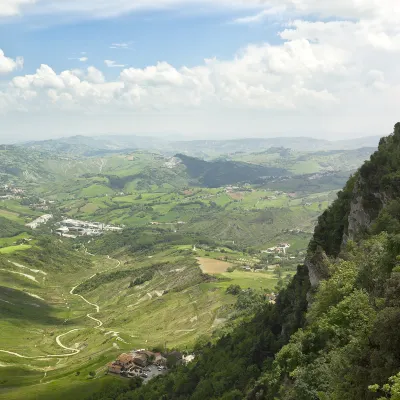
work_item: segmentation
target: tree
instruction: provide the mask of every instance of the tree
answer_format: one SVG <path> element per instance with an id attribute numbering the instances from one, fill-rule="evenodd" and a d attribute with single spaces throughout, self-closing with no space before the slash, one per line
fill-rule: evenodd
<path id="1" fill-rule="evenodd" d="M 141 378 L 137 376 L 129 380 L 129 386 L 130 390 L 134 390 L 141 387 L 143 382 Z"/>
<path id="2" fill-rule="evenodd" d="M 389 399 L 394 400 L 400 400 L 400 373 L 396 374 L 398 375 L 393 376 L 388 379 L 388 383 L 384 385 L 381 388 L 380 386 L 376 384 L 374 385 L 370 385 L 368 388 L 371 392 L 376 393 L 383 393 L 383 396 L 378 399 L 379 400 L 385 400 Z"/>
<path id="3" fill-rule="evenodd" d="M 241 287 L 238 285 L 231 285 L 226 289 L 226 293 L 234 295 L 238 295 L 241 291 Z"/>

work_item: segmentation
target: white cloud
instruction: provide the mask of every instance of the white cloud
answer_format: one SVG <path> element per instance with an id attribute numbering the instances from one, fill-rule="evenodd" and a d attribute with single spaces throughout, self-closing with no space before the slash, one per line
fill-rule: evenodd
<path id="1" fill-rule="evenodd" d="M 110 68 L 121 68 L 125 67 L 125 64 L 117 64 L 116 61 L 110 60 L 104 60 L 105 65 Z"/>
<path id="2" fill-rule="evenodd" d="M 324 17 L 337 17 L 349 19 L 356 19 L 360 18 L 367 19 L 376 18 L 390 20 L 394 23 L 399 20 L 400 6 L 398 0 L 338 0 L 334 1 L 326 0 L 154 0 L 150 1 L 146 0 L 51 0 L 2 0 L 0 6 L 0 16 L 11 16 L 19 14 L 45 14 L 54 13 L 62 15 L 70 14 L 85 16 L 89 18 L 105 18 L 142 10 L 190 7 L 197 6 L 201 9 L 214 9 L 237 10 L 261 12 L 260 16 L 246 17 L 252 19 L 263 18 L 263 10 L 272 10 L 276 7 L 286 7 L 289 12 L 299 16 L 310 15 L 318 15 Z"/>
<path id="3" fill-rule="evenodd" d="M 165 62 L 143 68 L 128 68 L 122 70 L 117 80 L 107 82 L 102 72 L 91 66 L 84 75 L 81 71 L 65 71 L 59 74 L 47 65 L 42 65 L 35 74 L 15 77 L 6 95 L 15 97 L 26 109 L 38 107 L 37 98 L 33 104 L 21 97 L 25 91 L 36 91 L 42 100 L 42 106 L 49 98 L 52 106 L 82 109 L 100 110 L 107 104 L 105 112 L 120 109 L 136 112 L 150 109 L 165 112 L 194 109 L 233 110 L 240 112 L 263 109 L 267 111 L 288 112 L 301 115 L 315 112 L 340 113 L 344 104 L 354 101 L 351 105 L 353 110 L 361 110 L 363 102 L 368 99 L 372 102 L 380 96 L 390 93 L 400 86 L 400 78 L 396 71 L 400 54 L 396 38 L 375 26 L 371 37 L 380 37 L 388 35 L 389 41 L 384 41 L 385 45 L 379 46 L 364 33 L 364 27 L 356 22 L 338 23 L 334 22 L 320 23 L 296 21 L 280 34 L 286 41 L 280 45 L 250 45 L 241 51 L 231 60 L 207 59 L 203 64 L 193 67 L 176 67 Z M 104 60 L 107 67 L 124 67 L 111 60 Z M 342 31 L 347 37 L 346 41 L 340 36 Z"/>
<path id="4" fill-rule="evenodd" d="M 15 70 L 20 69 L 23 67 L 24 61 L 22 57 L 17 57 L 15 60 L 11 58 L 5 56 L 4 52 L 0 48 L 0 74 L 4 74 L 9 73 Z"/>
<path id="5" fill-rule="evenodd" d="M 84 56 L 83 57 L 73 58 L 69 58 L 69 60 L 76 60 L 82 62 L 86 62 L 88 61 L 88 57 Z M 87 53 L 81 53 L 82 55 Z"/>
<path id="6" fill-rule="evenodd" d="M 0 5 L 0 17 L 6 17 L 15 16 L 21 13 L 21 10 L 24 5 L 28 5 L 33 4 L 37 1 L 35 0 L 1 0 Z"/>
<path id="7" fill-rule="evenodd" d="M 276 16 L 283 13 L 287 10 L 287 7 L 284 5 L 280 6 L 277 6 L 266 9 L 261 11 L 256 14 L 244 17 L 238 18 L 233 21 L 233 23 L 240 24 L 251 24 L 260 23 L 272 16 Z"/>
<path id="8" fill-rule="evenodd" d="M 400 77 L 397 70 L 400 62 L 400 27 L 397 22 L 399 4 L 397 0 L 378 0 L 362 0 L 339 0 L 335 2 L 316 0 L 273 0 L 266 2 L 215 0 L 220 6 L 229 4 L 253 9 L 254 15 L 236 22 L 249 23 L 260 21 L 283 6 L 287 9 L 287 22 L 279 34 L 284 43 L 273 45 L 268 43 L 248 45 L 229 60 L 207 59 L 193 67 L 177 66 L 162 62 L 142 68 L 124 68 L 117 79 L 107 81 L 100 70 L 90 66 L 86 71 L 72 70 L 57 73 L 50 66 L 42 65 L 34 74 L 15 77 L 5 89 L 0 89 L 0 109 L 3 113 L 22 111 L 37 115 L 39 110 L 51 109 L 50 115 L 58 115 L 59 121 L 65 113 L 75 113 L 77 121 L 84 121 L 87 114 L 97 115 L 89 121 L 109 119 L 109 129 L 118 124 L 124 132 L 141 120 L 142 126 L 166 127 L 161 121 L 168 121 L 168 127 L 192 130 L 205 129 L 234 130 L 240 127 L 248 132 L 264 129 L 303 129 L 302 134 L 307 134 L 309 130 L 343 130 L 357 128 L 360 132 L 398 118 L 398 99 L 400 95 Z M 117 0 L 113 2 L 117 10 L 146 6 L 149 2 Z M 54 1 L 53 7 L 85 8 L 89 4 L 88 0 L 80 0 L 61 3 Z M 330 17 L 328 21 L 306 20 L 308 14 Z M 178 5 L 178 0 L 165 0 L 154 4 L 160 6 Z M 106 67 L 125 67 L 112 60 L 104 60 Z M 108 7 L 108 0 L 91 4 L 104 10 Z M 114 48 L 126 48 L 127 43 L 113 43 Z"/>
<path id="9" fill-rule="evenodd" d="M 102 72 L 94 67 L 92 66 L 88 68 L 86 77 L 89 82 L 96 84 L 101 84 L 105 82 L 105 78 Z"/>
<path id="10" fill-rule="evenodd" d="M 132 48 L 130 47 L 132 43 L 131 42 L 127 43 L 123 42 L 125 43 L 112 43 L 112 44 L 109 48 L 111 49 L 128 50 Z"/>

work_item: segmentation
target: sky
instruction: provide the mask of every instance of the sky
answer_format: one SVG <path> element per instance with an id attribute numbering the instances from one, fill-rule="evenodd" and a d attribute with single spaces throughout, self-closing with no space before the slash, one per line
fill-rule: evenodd
<path id="1" fill-rule="evenodd" d="M 226 139 L 244 137 L 309 136 L 334 140 L 375 135 L 387 135 L 400 117 L 400 0 L 7 0 L 0 0 L 0 142 L 53 138 L 78 135 L 129 134 L 171 137 Z"/>

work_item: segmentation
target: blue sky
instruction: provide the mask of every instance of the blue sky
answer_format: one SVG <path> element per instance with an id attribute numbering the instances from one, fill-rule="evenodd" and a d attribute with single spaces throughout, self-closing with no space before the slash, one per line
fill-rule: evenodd
<path id="1" fill-rule="evenodd" d="M 8 56 L 13 57 L 23 54 L 25 61 L 24 72 L 33 73 L 40 64 L 44 63 L 50 65 L 57 71 L 82 67 L 82 63 L 77 58 L 88 57 L 86 64 L 102 68 L 106 59 L 115 60 L 119 63 L 140 68 L 155 64 L 159 61 L 166 61 L 178 67 L 184 65 L 190 67 L 200 64 L 206 58 L 231 59 L 239 49 L 251 43 L 268 42 L 274 44 L 282 41 L 277 34 L 280 29 L 279 22 L 272 20 L 268 23 L 251 25 L 231 23 L 237 18 L 248 15 L 248 12 L 220 12 L 214 13 L 206 12 L 188 12 L 164 11 L 143 12 L 106 19 L 81 19 L 69 21 L 67 17 L 61 24 L 55 24 L 53 19 L 47 17 L 30 19 L 26 18 L 18 18 L 0 26 L 0 38 L 9 38 L 0 42 L 0 46 Z M 113 43 L 126 43 L 130 48 L 110 49 Z M 107 71 L 111 76 L 119 74 L 117 70 Z"/>
<path id="2" fill-rule="evenodd" d="M 75 134 L 167 134 L 174 132 L 190 137 L 236 137 L 294 135 L 334 138 L 343 138 L 387 133 L 399 117 L 395 99 L 400 95 L 400 79 L 395 66 L 400 62 L 400 2 L 394 0 L 360 0 L 264 0 L 86 0 L 3 0 L 0 4 L 0 123 L 10 137 L 41 138 Z"/>

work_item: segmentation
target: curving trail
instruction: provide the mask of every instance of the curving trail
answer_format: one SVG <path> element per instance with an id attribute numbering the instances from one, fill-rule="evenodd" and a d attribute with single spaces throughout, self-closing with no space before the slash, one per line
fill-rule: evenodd
<path id="1" fill-rule="evenodd" d="M 66 333 L 60 335 L 56 337 L 56 342 L 58 345 L 66 350 L 67 350 L 75 352 L 75 354 L 71 354 L 69 355 L 74 355 L 79 353 L 81 351 L 78 349 L 70 348 L 66 346 L 65 346 L 61 343 L 60 338 L 70 333 L 81 330 L 79 329 L 74 329 Z"/>
<path id="2" fill-rule="evenodd" d="M 81 295 L 73 293 L 76 288 L 81 285 L 76 285 L 78 286 L 73 287 L 70 292 L 71 295 L 74 295 L 79 297 L 88 304 L 96 308 L 96 313 L 99 313 L 100 311 L 100 307 L 96 304 L 90 302 L 85 298 Z M 87 279 L 90 280 L 91 278 Z"/>
<path id="3" fill-rule="evenodd" d="M 94 274 L 85 281 L 73 287 L 70 292 L 71 295 L 74 295 L 79 297 L 88 304 L 96 308 L 96 313 L 100 313 L 100 308 L 98 304 L 92 303 L 86 299 L 86 298 L 81 295 L 77 294 L 74 293 L 75 289 L 83 283 L 88 281 L 95 277 L 98 274 Z M 103 326 L 103 322 L 100 320 L 92 316 L 92 314 L 87 314 L 86 316 L 90 319 L 94 321 L 99 325 L 94 328 L 97 329 Z M 107 272 L 114 269 L 118 268 L 121 264 L 122 263 L 118 260 L 114 260 L 117 261 L 117 265 L 103 272 Z M 111 260 L 111 258 L 108 254 L 107 258 Z"/>
<path id="4" fill-rule="evenodd" d="M 91 314 L 87 314 L 87 317 L 98 323 L 98 326 L 94 328 L 96 329 L 101 328 L 99 327 L 103 326 L 103 322 L 102 321 L 91 316 Z"/>
<path id="5" fill-rule="evenodd" d="M 15 356 L 16 357 L 26 359 L 37 359 L 60 358 L 75 356 L 81 352 L 81 349 L 71 348 L 66 346 L 61 343 L 61 338 L 73 332 L 78 331 L 82 329 L 73 329 L 65 333 L 61 334 L 56 337 L 56 341 L 57 345 L 66 350 L 71 351 L 71 354 L 60 354 L 40 356 L 27 356 L 14 352 L 0 349 L 0 353 L 3 353 Z M 81 295 L 74 293 L 75 289 L 84 282 L 81 283 L 72 288 L 70 292 L 71 295 L 74 295 L 79 297 L 88 304 L 96 308 L 96 313 L 100 313 L 100 307 L 96 304 L 89 301 Z M 88 318 L 94 321 L 99 325 L 93 329 L 97 329 L 103 326 L 103 322 L 90 314 L 86 314 Z M 117 264 L 116 266 L 104 272 L 117 268 L 121 265 L 121 261 L 117 260 Z M 90 278 L 85 281 L 87 281 L 93 278 L 97 274 L 93 274 Z M 13 272 L 17 274 L 26 275 L 18 272 Z M 108 259 L 111 259 L 110 256 L 107 256 Z M 36 280 L 33 276 L 32 279 Z"/>
<path id="6" fill-rule="evenodd" d="M 67 354 L 49 355 L 41 356 L 25 356 L 18 353 L 4 350 L 0 350 L 1 353 L 4 353 L 15 356 L 19 358 L 30 359 L 42 359 L 53 358 L 70 357 L 80 353 L 81 350 L 77 349 L 70 348 L 63 345 L 60 341 L 61 337 L 65 336 L 73 332 L 80 330 L 81 329 L 74 329 L 67 332 L 56 337 L 56 343 L 61 347 L 67 350 L 72 351 L 73 351 L 73 353 Z"/>

